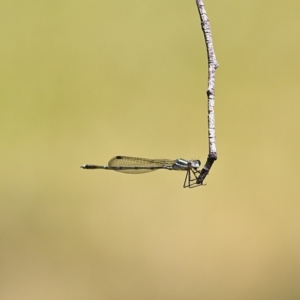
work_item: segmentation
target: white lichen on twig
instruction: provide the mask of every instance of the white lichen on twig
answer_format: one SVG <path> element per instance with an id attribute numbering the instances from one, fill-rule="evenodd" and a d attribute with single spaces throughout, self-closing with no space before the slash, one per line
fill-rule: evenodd
<path id="1" fill-rule="evenodd" d="M 205 165 L 201 171 L 197 181 L 198 184 L 202 184 L 206 176 L 207 176 L 212 165 L 217 158 L 216 140 L 215 129 L 215 121 L 214 108 L 215 102 L 214 98 L 215 94 L 215 81 L 216 69 L 218 68 L 218 64 L 214 50 L 212 37 L 210 25 L 204 5 L 203 0 L 196 0 L 201 22 L 201 26 L 204 36 L 207 51 L 208 65 L 208 85 L 207 89 L 208 111 L 208 132 L 209 148 L 209 152 L 207 160 Z"/>

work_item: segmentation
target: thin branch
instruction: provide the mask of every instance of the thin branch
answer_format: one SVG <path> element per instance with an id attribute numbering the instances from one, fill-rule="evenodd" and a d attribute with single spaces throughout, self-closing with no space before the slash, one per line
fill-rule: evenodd
<path id="1" fill-rule="evenodd" d="M 217 160 L 216 138 L 215 133 L 215 125 L 214 106 L 215 102 L 214 98 L 215 90 L 215 79 L 216 69 L 218 68 L 218 64 L 215 53 L 213 45 L 211 30 L 209 20 L 205 11 L 204 4 L 202 0 L 196 0 L 197 5 L 201 21 L 201 26 L 204 36 L 207 51 L 208 63 L 208 86 L 207 90 L 208 108 L 208 132 L 209 148 L 209 152 L 207 160 L 205 165 L 201 171 L 197 181 L 198 184 L 203 184 L 204 180 L 208 174 L 215 160 Z"/>

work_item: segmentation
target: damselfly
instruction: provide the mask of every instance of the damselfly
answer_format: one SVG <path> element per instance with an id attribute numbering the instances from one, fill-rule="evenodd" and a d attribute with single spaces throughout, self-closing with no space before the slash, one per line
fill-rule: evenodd
<path id="1" fill-rule="evenodd" d="M 109 161 L 107 166 L 102 166 L 87 164 L 80 167 L 86 169 L 103 169 L 112 170 L 125 173 L 132 174 L 138 174 L 145 173 L 161 169 L 182 171 L 186 171 L 186 175 L 183 187 L 186 188 L 188 187 L 191 188 L 201 185 L 197 180 L 200 174 L 199 168 L 201 163 L 200 160 L 185 160 L 180 158 L 175 160 L 161 159 L 152 159 L 142 158 L 123 156 L 116 156 Z"/>

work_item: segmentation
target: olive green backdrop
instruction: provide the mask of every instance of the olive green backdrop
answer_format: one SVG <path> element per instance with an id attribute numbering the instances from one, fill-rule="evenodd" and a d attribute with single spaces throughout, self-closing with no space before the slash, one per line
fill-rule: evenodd
<path id="1" fill-rule="evenodd" d="M 300 44 L 299 1 L 204 1 L 211 24 L 217 58 L 220 65 L 216 79 L 216 124 L 218 159 L 206 180 L 207 186 L 190 190 L 182 188 L 185 173 L 160 171 L 142 175 L 128 175 L 103 170 L 89 171 L 78 168 L 83 163 L 106 164 L 111 157 L 119 155 L 174 159 L 179 158 L 205 160 L 208 155 L 206 97 L 207 75 L 206 51 L 195 1 L 92 1 L 33 1 L 2 0 L 0 6 L 1 185 L 0 198 L 0 296 L 1 300 L 28 299 L 173 299 L 300 299 L 300 267 L 299 106 Z"/>

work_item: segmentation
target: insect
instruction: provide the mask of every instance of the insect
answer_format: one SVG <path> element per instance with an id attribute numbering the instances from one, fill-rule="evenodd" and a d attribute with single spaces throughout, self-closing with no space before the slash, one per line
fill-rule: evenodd
<path id="1" fill-rule="evenodd" d="M 186 171 L 186 175 L 183 187 L 186 188 L 192 188 L 203 185 L 197 180 L 200 174 L 199 168 L 201 163 L 200 160 L 192 160 L 178 159 L 174 160 L 164 159 L 151 159 L 134 157 L 122 156 L 115 156 L 109 161 L 107 166 L 102 166 L 90 164 L 86 164 L 81 166 L 81 168 L 86 169 L 103 169 L 116 171 L 124 173 L 133 174 L 140 174 L 162 169 L 171 170 L 182 171 Z"/>

